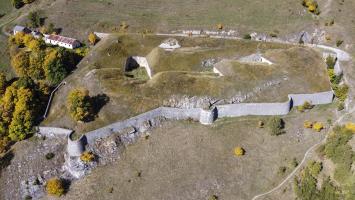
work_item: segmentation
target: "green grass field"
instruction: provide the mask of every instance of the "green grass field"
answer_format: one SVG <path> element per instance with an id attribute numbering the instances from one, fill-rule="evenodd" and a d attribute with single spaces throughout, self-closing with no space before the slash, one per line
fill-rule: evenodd
<path id="1" fill-rule="evenodd" d="M 254 31 L 259 31 L 270 33 L 275 31 L 279 33 L 294 31 L 301 29 L 312 23 L 312 19 L 311 15 L 307 13 L 303 13 L 303 8 L 299 1 L 289 0 L 276 1 L 274 0 L 226 0 L 218 1 L 208 0 L 203 2 L 192 0 L 185 1 L 175 0 L 133 0 L 129 1 L 121 0 L 82 0 L 74 1 L 59 0 L 55 1 L 39 1 L 32 5 L 31 8 L 42 10 L 47 22 L 52 22 L 57 26 L 63 29 L 63 34 L 68 35 L 82 39 L 85 39 L 89 31 L 114 31 L 123 20 L 130 26 L 129 30 L 134 32 L 149 29 L 155 31 L 166 31 L 178 29 L 216 29 L 216 24 L 222 23 L 226 29 L 236 29 L 243 33 Z M 24 19 L 19 19 L 12 24 L 21 23 Z"/>
<path id="2" fill-rule="evenodd" d="M 13 8 L 13 7 L 10 0 L 0 0 L 0 15 L 3 15 L 9 13 Z"/>

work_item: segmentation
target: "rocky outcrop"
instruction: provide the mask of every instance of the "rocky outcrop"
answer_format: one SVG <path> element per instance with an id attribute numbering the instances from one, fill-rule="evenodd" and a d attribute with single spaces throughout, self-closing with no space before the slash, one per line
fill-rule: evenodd
<path id="1" fill-rule="evenodd" d="M 199 108 L 208 106 L 218 101 L 219 101 L 219 99 L 206 96 L 203 97 L 193 96 L 192 97 L 184 95 L 182 96 L 177 95 L 173 95 L 170 99 L 164 102 L 164 106 L 166 106 L 176 108 Z"/>
<path id="2" fill-rule="evenodd" d="M 159 47 L 167 51 L 172 51 L 176 49 L 181 48 L 181 47 L 177 39 L 173 38 L 169 38 L 167 39 L 160 44 Z"/>

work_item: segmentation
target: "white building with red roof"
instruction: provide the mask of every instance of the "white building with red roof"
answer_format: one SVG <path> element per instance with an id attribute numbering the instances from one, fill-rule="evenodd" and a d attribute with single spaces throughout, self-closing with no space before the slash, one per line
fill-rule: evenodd
<path id="1" fill-rule="evenodd" d="M 79 41 L 73 38 L 66 37 L 58 35 L 45 35 L 44 39 L 45 43 L 53 45 L 58 45 L 58 46 L 70 49 L 74 49 L 75 48 L 80 47 L 80 44 L 81 45 Z"/>

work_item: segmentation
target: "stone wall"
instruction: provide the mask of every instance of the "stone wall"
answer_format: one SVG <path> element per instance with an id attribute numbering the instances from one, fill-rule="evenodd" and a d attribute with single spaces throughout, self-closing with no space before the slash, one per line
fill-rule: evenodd
<path id="1" fill-rule="evenodd" d="M 119 133 L 129 128 L 133 129 L 139 132 L 144 132 L 146 128 L 152 126 L 152 120 L 160 117 L 173 120 L 181 120 L 192 119 L 200 122 L 203 124 L 211 124 L 215 119 L 225 117 L 235 117 L 251 115 L 286 115 L 292 107 L 301 105 L 306 101 L 307 101 L 315 105 L 320 104 L 327 104 L 332 102 L 333 98 L 333 94 L 332 90 L 327 92 L 323 92 L 311 94 L 289 94 L 289 101 L 278 103 L 245 103 L 222 105 L 217 105 L 214 109 L 208 110 L 204 110 L 200 108 L 180 108 L 160 107 L 142 114 L 120 122 L 114 123 L 105 127 L 86 133 L 87 144 L 92 144 L 97 139 L 106 137 L 114 133 Z"/>
<path id="2" fill-rule="evenodd" d="M 184 120 L 189 119 L 199 120 L 200 112 L 200 108 L 187 109 L 173 108 L 165 107 L 161 107 L 155 109 L 139 115 L 123 121 L 114 123 L 105 127 L 86 133 L 87 143 L 91 144 L 98 138 L 106 137 L 114 133 L 118 133 L 128 128 L 132 127 L 138 131 L 143 127 L 144 127 L 146 123 L 150 123 L 150 121 L 156 118 L 163 117 L 167 119 L 180 120 Z"/>
<path id="3" fill-rule="evenodd" d="M 328 92 L 324 92 L 309 94 L 289 94 L 289 98 L 293 99 L 292 100 L 292 106 L 297 106 L 301 105 L 306 101 L 310 102 L 312 105 L 325 104 L 331 103 L 333 101 L 334 95 L 333 91 L 326 91 Z"/>
<path id="4" fill-rule="evenodd" d="M 217 106 L 218 113 L 218 117 L 235 117 L 251 115 L 286 115 L 290 110 L 290 100 L 286 101 L 288 102 L 280 103 L 243 103 L 235 104 L 223 105 Z"/>
<path id="5" fill-rule="evenodd" d="M 67 136 L 73 132 L 72 130 L 62 128 L 52 127 L 37 127 L 36 130 L 39 135 L 48 137 L 59 136 L 63 136 L 63 137 Z"/>

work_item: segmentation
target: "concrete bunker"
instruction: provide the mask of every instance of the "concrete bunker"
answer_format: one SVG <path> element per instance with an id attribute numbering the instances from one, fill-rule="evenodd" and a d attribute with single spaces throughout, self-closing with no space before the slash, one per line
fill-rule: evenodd
<path id="1" fill-rule="evenodd" d="M 125 72 L 130 72 L 134 70 L 139 68 L 140 67 L 144 67 L 150 79 L 152 78 L 152 71 L 146 58 L 147 57 L 135 56 L 132 56 L 128 57 L 125 64 L 124 69 Z"/>

